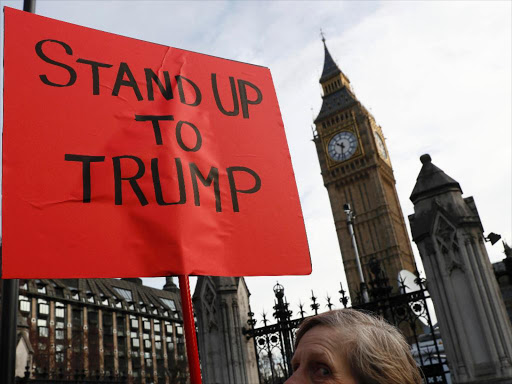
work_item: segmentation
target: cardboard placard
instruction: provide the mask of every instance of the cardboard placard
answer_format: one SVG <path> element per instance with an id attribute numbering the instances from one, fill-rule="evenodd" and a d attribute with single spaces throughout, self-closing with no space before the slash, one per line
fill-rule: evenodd
<path id="1" fill-rule="evenodd" d="M 2 212 L 3 249 L 2 274 L 4 278 L 120 277 L 183 275 L 222 275 L 227 276 L 309 274 L 311 267 L 304 224 L 283 125 L 269 69 L 124 37 L 62 22 L 4 7 L 5 23 L 4 70 L 4 106 Z"/>

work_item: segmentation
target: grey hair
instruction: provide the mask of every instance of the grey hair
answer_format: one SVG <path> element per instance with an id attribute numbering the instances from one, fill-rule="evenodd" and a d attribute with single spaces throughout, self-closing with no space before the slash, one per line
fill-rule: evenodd
<path id="1" fill-rule="evenodd" d="M 351 308 L 331 311 L 306 319 L 301 325 L 296 334 L 295 349 L 299 344 L 304 334 L 314 327 L 319 326 L 329 327 L 335 330 L 348 362 L 352 373 L 358 384 L 421 384 L 422 380 L 419 370 L 411 354 L 409 346 L 401 332 L 396 328 L 384 320 Z"/>

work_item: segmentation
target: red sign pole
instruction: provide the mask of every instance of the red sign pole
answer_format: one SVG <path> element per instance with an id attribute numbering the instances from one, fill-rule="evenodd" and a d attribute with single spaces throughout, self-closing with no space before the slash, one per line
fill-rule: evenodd
<path id="1" fill-rule="evenodd" d="M 179 283 L 181 298 L 182 310 L 184 323 L 186 344 L 187 354 L 190 374 L 191 384 L 202 384 L 198 350 L 197 343 L 195 325 L 193 310 L 190 292 L 189 277 L 184 275 L 179 275 Z"/>

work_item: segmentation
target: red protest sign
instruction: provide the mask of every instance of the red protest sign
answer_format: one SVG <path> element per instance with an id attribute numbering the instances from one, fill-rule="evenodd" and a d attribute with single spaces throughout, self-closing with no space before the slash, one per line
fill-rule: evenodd
<path id="1" fill-rule="evenodd" d="M 267 68 L 232 61 L 110 34 L 11 9 L 5 7 L 4 75 L 3 191 L 2 212 L 3 249 L 2 270 L 4 278 L 114 277 L 180 275 L 273 275 L 310 273 L 311 268 L 303 220 L 282 121 L 270 73 Z"/>

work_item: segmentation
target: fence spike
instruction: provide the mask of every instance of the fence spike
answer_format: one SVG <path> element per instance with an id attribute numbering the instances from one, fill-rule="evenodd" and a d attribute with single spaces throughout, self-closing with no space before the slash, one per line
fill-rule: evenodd
<path id="1" fill-rule="evenodd" d="M 301 316 L 302 319 L 304 319 L 304 316 L 305 312 L 303 308 L 303 306 L 304 306 L 302 302 L 299 301 L 299 307 L 300 311 L 298 312 Z"/>
<path id="2" fill-rule="evenodd" d="M 341 281 L 340 283 L 340 287 L 341 287 L 340 291 L 338 291 L 341 295 L 342 297 L 338 300 L 343 304 L 344 308 L 347 308 L 347 305 L 349 300 L 347 296 L 346 297 L 346 292 L 343 288 Z"/>
<path id="3" fill-rule="evenodd" d="M 314 309 L 315 315 L 318 315 L 318 310 L 320 306 L 316 301 L 317 299 L 314 295 L 313 290 L 311 291 L 312 295 L 311 299 L 313 303 L 310 306 L 313 311 Z"/>
<path id="4" fill-rule="evenodd" d="M 331 302 L 331 298 L 327 293 L 326 301 L 327 299 L 327 303 L 326 307 L 330 308 L 328 309 L 331 310 L 332 310 L 333 304 Z"/>

